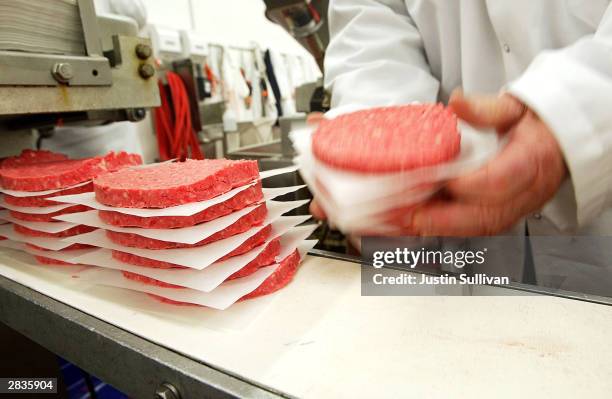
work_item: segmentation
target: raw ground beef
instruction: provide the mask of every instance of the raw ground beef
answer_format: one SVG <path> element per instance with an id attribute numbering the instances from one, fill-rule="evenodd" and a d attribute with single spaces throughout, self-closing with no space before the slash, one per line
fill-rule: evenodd
<path id="1" fill-rule="evenodd" d="M 261 225 L 265 220 L 267 213 L 265 202 L 248 213 L 226 228 L 194 244 L 189 244 L 158 240 L 136 234 L 119 232 L 108 230 L 106 232 L 107 237 L 112 241 L 117 244 L 125 246 L 146 249 L 161 249 L 184 248 L 198 247 L 239 234 L 246 231 L 255 226 Z"/>
<path id="2" fill-rule="evenodd" d="M 239 299 L 241 301 L 263 296 L 277 291 L 286 286 L 292 281 L 296 273 L 301 260 L 297 250 L 282 261 L 276 271 L 271 275 L 255 290 Z M 202 305 L 194 304 L 172 300 L 158 295 L 146 293 L 147 295 L 161 302 L 174 305 L 185 306 L 194 306 L 203 307 Z"/>
<path id="3" fill-rule="evenodd" d="M 175 268 L 179 268 L 183 269 L 187 267 L 167 262 L 151 259 L 120 251 L 114 250 L 112 252 L 112 257 L 122 262 L 138 266 L 147 267 L 168 269 Z M 226 260 L 231 257 L 241 255 L 262 244 L 267 240 L 271 233 L 272 229 L 271 225 L 268 225 L 248 239 L 242 244 L 228 254 L 216 261 Z"/>
<path id="4" fill-rule="evenodd" d="M 3 159 L 0 163 L 0 168 L 10 168 L 19 166 L 44 162 L 59 161 L 69 159 L 66 155 L 45 150 L 38 150 L 24 149 L 19 156 L 14 156 Z"/>
<path id="5" fill-rule="evenodd" d="M 5 194 L 4 196 L 5 202 L 16 206 L 31 207 L 42 207 L 56 205 L 59 203 L 57 202 L 49 201 L 46 199 L 58 196 L 78 194 L 93 191 L 93 183 L 89 183 L 84 185 L 63 190 L 58 192 L 40 196 L 18 197 Z"/>
<path id="6" fill-rule="evenodd" d="M 143 162 L 139 155 L 124 152 L 116 153 L 112 152 L 104 156 L 74 160 L 65 160 L 15 166 L 10 168 L 4 167 L 0 168 L 0 180 L 4 188 L 13 190 L 34 192 L 55 189 L 66 188 L 92 179 L 105 173 L 119 170 L 127 166 L 139 165 Z"/>
<path id="7" fill-rule="evenodd" d="M 322 162 L 335 168 L 364 173 L 379 173 L 396 172 L 440 164 L 455 158 L 460 153 L 460 136 L 457 126 L 457 119 L 455 114 L 441 104 L 420 104 L 369 109 L 342 115 L 330 120 L 322 120 L 312 137 L 312 150 L 315 157 Z"/>
<path id="8" fill-rule="evenodd" d="M 124 277 L 130 280 L 136 281 L 148 285 L 159 286 L 159 287 L 179 289 L 184 289 L 185 287 L 173 284 L 168 283 L 158 280 L 145 276 L 127 271 L 121 271 Z"/>
<path id="9" fill-rule="evenodd" d="M 40 237 L 59 238 L 72 236 L 87 233 L 97 229 L 94 227 L 82 225 L 78 225 L 69 229 L 56 233 L 50 233 L 31 229 L 17 224 L 13 224 L 14 231 L 21 234 L 34 237 Z"/>
<path id="10" fill-rule="evenodd" d="M 53 218 L 56 216 L 73 213 L 83 212 L 92 209 L 88 207 L 83 205 L 75 205 L 63 209 L 59 211 L 47 214 L 34 214 L 26 213 L 15 211 L 10 211 L 10 215 L 15 218 L 21 220 L 25 221 L 40 222 L 58 222 Z"/>
<path id="11" fill-rule="evenodd" d="M 218 218 L 239 210 L 263 200 L 263 195 L 261 182 L 257 182 L 255 185 L 244 190 L 224 202 L 212 206 L 200 212 L 190 216 L 172 216 L 150 217 L 142 217 L 120 213 L 113 211 L 99 211 L 99 216 L 105 223 L 117 226 L 126 227 L 135 227 L 161 229 L 164 228 L 177 228 L 188 227 Z"/>
<path id="12" fill-rule="evenodd" d="M 109 206 L 137 208 L 164 208 L 192 202 L 207 200 L 250 182 L 258 178 L 259 174 L 256 161 L 240 160 L 208 159 L 206 160 L 188 160 L 184 162 L 164 163 L 149 168 L 125 170 L 112 174 L 101 176 L 94 180 L 94 190 L 98 201 Z"/>
<path id="13" fill-rule="evenodd" d="M 66 262 L 59 260 L 46 257 L 38 255 L 35 255 L 35 258 L 39 264 L 46 265 L 58 265 L 69 266 L 73 266 L 76 264 L 72 263 Z"/>
<path id="14" fill-rule="evenodd" d="M 281 261 L 279 266 L 260 286 L 250 293 L 242 297 L 240 301 L 254 298 L 275 292 L 289 284 L 293 279 L 300 263 L 300 256 L 297 250 Z"/>
<path id="15" fill-rule="evenodd" d="M 259 268 L 273 264 L 276 260 L 276 258 L 279 254 L 281 249 L 280 240 L 278 239 L 274 239 L 265 248 L 254 260 L 250 262 L 241 269 L 229 276 L 228 280 L 245 277 L 256 272 Z"/>
<path id="16" fill-rule="evenodd" d="M 94 248 L 94 246 L 86 244 L 75 243 L 65 248 L 61 249 L 61 251 L 66 251 L 83 249 L 87 249 Z M 54 251 L 49 249 L 37 246 L 37 245 L 26 243 L 25 245 L 30 248 L 42 251 Z"/>
<path id="17" fill-rule="evenodd" d="M 280 252 L 280 243 L 277 238 L 269 243 L 263 251 L 254 259 L 241 269 L 230 276 L 227 280 L 243 277 L 247 276 L 255 272 L 260 268 L 274 263 L 276 257 Z M 186 288 L 184 287 L 168 283 L 132 272 L 122 271 L 124 277 L 136 281 L 146 284 L 151 285 L 169 288 Z"/>

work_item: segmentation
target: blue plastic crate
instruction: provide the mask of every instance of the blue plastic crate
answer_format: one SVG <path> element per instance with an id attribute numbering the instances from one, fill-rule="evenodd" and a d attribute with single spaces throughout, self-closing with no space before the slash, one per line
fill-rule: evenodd
<path id="1" fill-rule="evenodd" d="M 63 379 L 68 390 L 69 399 L 87 399 L 91 397 L 85 378 L 88 375 L 85 371 L 61 358 L 59 358 Z M 90 376 L 93 385 L 95 390 L 96 399 L 129 399 L 127 395 L 124 394 L 110 385 L 102 381 L 94 376 Z"/>

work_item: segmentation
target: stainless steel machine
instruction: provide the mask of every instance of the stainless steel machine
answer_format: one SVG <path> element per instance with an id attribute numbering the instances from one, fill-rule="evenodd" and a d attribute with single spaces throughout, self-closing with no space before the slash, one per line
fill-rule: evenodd
<path id="1" fill-rule="evenodd" d="M 264 0 L 267 8 L 266 15 L 270 20 L 280 25 L 286 30 L 305 48 L 312 54 L 322 71 L 323 69 L 323 61 L 326 48 L 329 42 L 329 33 L 327 25 L 327 16 L 328 0 Z"/>
<path id="2" fill-rule="evenodd" d="M 54 3 L 62 10 L 52 18 L 65 18 L 56 22 L 58 27 L 49 27 L 48 35 L 43 26 L 35 35 L 29 33 L 27 28 L 5 24 L 0 26 L 0 102 L 0 130 L 49 127 L 61 123 L 96 124 L 122 120 L 137 121 L 143 119 L 147 108 L 159 105 L 159 99 L 154 61 L 149 40 L 137 36 L 137 26 L 128 19 L 96 16 L 92 0 L 33 0 L 23 4 L 6 0 L 0 0 L 5 14 L 12 12 L 26 21 L 39 15 L 54 13 Z M 67 49 L 61 49 L 59 38 L 57 48 L 44 48 L 61 27 L 74 45 Z"/>
<path id="3" fill-rule="evenodd" d="M 327 20 L 328 0 L 264 0 L 266 7 L 266 16 L 272 21 L 280 25 L 288 32 L 307 50 L 313 55 L 320 69 L 324 74 L 324 61 L 325 51 L 329 43 L 329 30 Z M 329 107 L 329 95 L 324 91 L 322 80 L 316 83 L 308 84 L 296 89 L 296 109 L 301 112 L 326 111 Z"/>

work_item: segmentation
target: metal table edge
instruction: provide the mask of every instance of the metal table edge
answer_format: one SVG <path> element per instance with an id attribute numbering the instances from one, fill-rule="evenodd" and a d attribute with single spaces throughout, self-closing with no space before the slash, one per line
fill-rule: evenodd
<path id="1" fill-rule="evenodd" d="M 525 292 L 536 294 L 586 302 L 608 306 L 612 306 L 612 297 L 606 297 L 569 291 L 525 284 L 514 282 L 509 283 L 511 284 L 506 285 L 486 284 L 490 286 Z M 322 257 L 364 265 L 363 261 L 360 257 L 336 253 L 317 249 L 313 249 L 308 253 L 313 256 Z M 434 274 L 418 270 L 412 270 L 411 273 L 428 274 Z M 384 266 L 391 269 L 405 271 L 405 269 L 391 266 Z"/>
<path id="2" fill-rule="evenodd" d="M 243 378 L 228 371 L 192 359 L 90 315 L 0 275 L 0 321 L 21 334 L 117 388 L 131 397 L 138 398 L 153 398 L 157 387 L 163 383 L 170 383 L 178 389 L 182 399 L 199 398 L 287 398 L 291 395 Z"/>

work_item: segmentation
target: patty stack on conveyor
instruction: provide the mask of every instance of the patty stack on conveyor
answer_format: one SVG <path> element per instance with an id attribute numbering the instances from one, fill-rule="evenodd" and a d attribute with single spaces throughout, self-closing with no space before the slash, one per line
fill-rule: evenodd
<path id="1" fill-rule="evenodd" d="M 115 171 L 127 166 L 137 165 L 142 162 L 140 156 L 126 153 L 110 153 L 104 156 L 73 160 L 64 155 L 47 151 L 24 150 L 20 155 L 4 159 L 0 165 L 0 179 L 3 194 L 2 205 L 4 209 L 0 217 L 12 223 L 12 226 L 0 226 L 5 236 L 12 240 L 25 243 L 25 249 L 34 254 L 40 264 L 66 264 L 67 262 L 51 257 L 55 251 L 72 251 L 88 247 L 80 244 L 68 244 L 61 241 L 62 238 L 90 232 L 95 229 L 89 226 L 56 221 L 55 217 L 60 215 L 86 211 L 87 207 L 81 205 L 59 204 L 51 199 L 57 196 L 89 192 L 93 190 L 92 179 L 104 173 Z"/>
<path id="2" fill-rule="evenodd" d="M 239 299 L 251 298 L 276 291 L 291 282 L 303 254 L 315 243 L 305 240 L 313 230 L 313 226 L 294 227 L 310 217 L 281 217 L 285 213 L 303 205 L 308 201 L 279 202 L 270 200 L 276 196 L 290 193 L 302 187 L 263 189 L 257 161 L 214 159 L 166 163 L 120 171 L 98 177 L 93 182 L 95 195 L 87 194 L 60 197 L 56 200 L 89 205 L 97 210 L 71 215 L 61 215 L 60 220 L 83 224 L 100 230 L 69 238 L 64 241 L 97 246 L 102 249 L 74 259 L 76 263 L 99 266 L 100 270 L 90 270 L 80 275 L 98 284 L 117 286 L 147 293 L 164 302 L 209 306 L 222 309 Z"/>
<path id="3" fill-rule="evenodd" d="M 257 162 L 253 161 L 195 161 L 191 160 L 184 163 L 170 163 L 146 170 L 112 175 L 98 179 L 95 183 L 96 200 L 108 206 L 135 208 L 165 208 L 191 202 L 203 201 L 246 184 L 258 178 Z M 131 247 L 153 250 L 202 246 L 243 232 L 251 228 L 262 224 L 267 214 L 266 203 L 259 203 L 263 198 L 261 184 L 258 183 L 245 191 L 247 196 L 245 200 L 235 201 L 236 211 L 253 204 L 258 204 L 245 215 L 223 230 L 193 244 L 188 244 L 149 238 L 142 235 L 106 230 L 107 237 L 116 244 Z M 170 225 L 174 228 L 188 227 L 221 216 L 226 213 L 208 209 L 187 219 L 172 217 L 164 217 L 156 218 L 158 224 Z M 128 253 L 114 250 L 112 255 L 119 260 L 133 265 L 163 268 L 183 268 L 179 265 L 145 258 Z M 265 242 L 271 231 L 269 224 L 226 256 L 229 257 L 241 254 Z M 131 224 L 144 226 L 148 222 L 123 220 L 116 215 L 103 219 L 112 224 L 127 228 Z M 232 204 L 221 203 L 221 206 L 231 212 Z M 273 242 L 269 247 L 279 247 Z"/>

